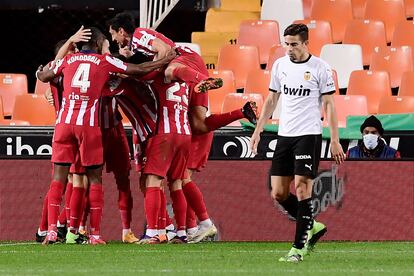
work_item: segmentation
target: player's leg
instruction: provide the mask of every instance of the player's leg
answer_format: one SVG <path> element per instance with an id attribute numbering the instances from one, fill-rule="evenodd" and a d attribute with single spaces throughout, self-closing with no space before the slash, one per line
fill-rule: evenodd
<path id="1" fill-rule="evenodd" d="M 39 227 L 36 233 L 36 242 L 41 243 L 43 242 L 47 234 L 48 224 L 48 211 L 48 194 L 47 192 L 44 198 L 42 206 L 41 217 Z"/>
<path id="2" fill-rule="evenodd" d="M 186 198 L 183 192 L 181 178 L 170 182 L 169 186 L 170 190 L 170 196 L 172 201 L 172 205 L 175 219 L 177 226 L 177 235 L 174 239 L 169 242 L 174 243 L 187 243 L 186 223 L 187 203 Z"/>
<path id="3" fill-rule="evenodd" d="M 79 229 L 83 214 L 84 201 L 87 185 L 87 177 L 83 174 L 73 174 L 73 188 L 72 195 L 70 201 L 70 219 L 68 232 L 66 235 L 66 243 L 70 244 L 79 243 L 86 243 L 85 239 L 80 239 L 79 233 Z"/>
<path id="4" fill-rule="evenodd" d="M 292 182 L 294 178 L 293 176 L 270 176 L 270 188 L 271 190 L 270 195 L 274 202 L 275 206 L 277 204 L 281 206 L 286 211 L 290 219 L 296 220 L 298 204 L 298 200 L 295 194 L 290 193 L 289 187 Z"/>

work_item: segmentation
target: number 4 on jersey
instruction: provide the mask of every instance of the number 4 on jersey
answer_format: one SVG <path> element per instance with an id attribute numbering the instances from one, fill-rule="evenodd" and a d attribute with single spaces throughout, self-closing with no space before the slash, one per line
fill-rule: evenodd
<path id="1" fill-rule="evenodd" d="M 90 87 L 89 75 L 90 69 L 90 64 L 88 63 L 81 63 L 78 67 L 76 72 L 73 77 L 71 86 L 73 87 L 80 88 L 80 92 L 82 93 L 86 93 L 88 88 Z"/>

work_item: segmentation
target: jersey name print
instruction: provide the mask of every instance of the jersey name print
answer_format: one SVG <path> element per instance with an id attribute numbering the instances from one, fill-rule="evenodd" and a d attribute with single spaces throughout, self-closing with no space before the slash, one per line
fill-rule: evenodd
<path id="1" fill-rule="evenodd" d="M 280 93 L 281 106 L 281 110 L 279 130 L 278 135 L 292 137 L 307 135 L 314 135 L 322 133 L 321 109 L 322 95 L 326 93 L 332 93 L 335 89 L 331 68 L 328 64 L 319 58 L 312 56 L 305 62 L 298 63 L 292 62 L 288 56 L 284 56 L 276 61 L 272 67 L 271 80 L 269 89 L 274 92 Z"/>

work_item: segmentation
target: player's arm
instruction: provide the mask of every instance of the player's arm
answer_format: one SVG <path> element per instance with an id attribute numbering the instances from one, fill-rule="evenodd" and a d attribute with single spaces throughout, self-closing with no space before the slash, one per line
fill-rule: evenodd
<path id="1" fill-rule="evenodd" d="M 171 49 L 171 46 L 165 43 L 165 42 L 158 38 L 155 38 L 152 42 L 152 47 L 153 51 L 157 53 L 154 59 L 154 60 L 158 60 L 161 59 L 167 55 L 168 51 L 172 50 Z"/>
<path id="2" fill-rule="evenodd" d="M 338 125 L 335 107 L 334 102 L 334 97 L 332 93 L 327 93 L 322 95 L 323 107 L 327 115 L 328 122 L 330 130 L 331 138 L 331 150 L 332 156 L 335 160 L 337 164 L 342 163 L 346 157 L 344 153 L 341 145 L 339 142 L 339 138 Z"/>
<path id="3" fill-rule="evenodd" d="M 43 82 L 48 82 L 55 78 L 56 74 L 55 74 L 54 70 L 48 69 L 50 68 L 45 68 L 41 65 L 36 72 L 36 78 Z"/>
<path id="4" fill-rule="evenodd" d="M 88 42 L 91 36 L 91 30 L 89 29 L 84 29 L 84 28 L 83 24 L 80 29 L 66 41 L 64 45 L 60 48 L 55 58 L 55 61 L 63 58 L 69 51 L 73 51 L 76 46 L 75 43 L 82 42 Z"/>
<path id="5" fill-rule="evenodd" d="M 277 105 L 277 104 L 280 94 L 275 91 L 270 91 L 265 101 L 258 121 L 254 132 L 251 138 L 250 146 L 252 150 L 255 154 L 257 154 L 257 150 L 258 144 L 260 140 L 260 134 L 263 130 L 264 126 L 267 121 L 272 115 Z"/>
<path id="6" fill-rule="evenodd" d="M 206 122 L 206 116 L 207 108 L 203 106 L 191 106 L 190 121 L 191 129 L 193 133 L 198 134 L 204 134 L 209 132 L 210 130 L 207 125 Z"/>
<path id="7" fill-rule="evenodd" d="M 153 61 L 141 63 L 142 64 L 132 64 L 128 63 L 127 66 L 125 73 L 129 75 L 143 76 L 155 70 L 160 68 L 169 63 L 176 57 L 176 53 L 175 49 L 170 49 L 167 53 L 167 55 L 161 59 Z"/>

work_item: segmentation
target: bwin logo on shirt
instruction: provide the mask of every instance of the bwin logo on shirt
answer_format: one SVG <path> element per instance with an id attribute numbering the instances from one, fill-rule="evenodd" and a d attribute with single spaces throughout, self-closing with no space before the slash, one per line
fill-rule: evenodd
<path id="1" fill-rule="evenodd" d="M 283 88 L 283 91 L 286 95 L 287 94 L 295 96 L 309 96 L 311 91 L 310 89 L 303 89 L 303 85 L 300 85 L 300 88 L 290 88 L 286 86 L 286 83 Z"/>

